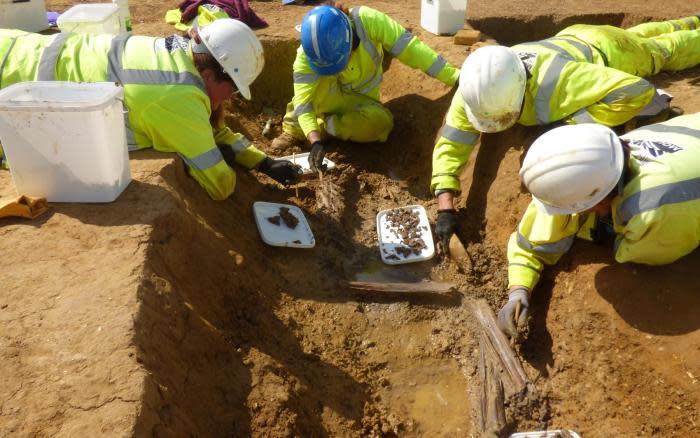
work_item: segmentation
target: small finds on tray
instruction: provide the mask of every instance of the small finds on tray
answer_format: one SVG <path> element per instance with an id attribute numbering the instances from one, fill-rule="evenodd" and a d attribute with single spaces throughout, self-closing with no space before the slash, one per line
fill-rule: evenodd
<path id="1" fill-rule="evenodd" d="M 395 252 L 405 258 L 412 254 L 419 255 L 423 249 L 428 248 L 422 237 L 424 227 L 419 226 L 420 221 L 419 212 L 408 208 L 401 208 L 392 211 L 387 214 L 387 228 L 392 234 L 401 239 L 402 246 L 395 247 Z"/>
<path id="2" fill-rule="evenodd" d="M 286 226 L 291 229 L 295 229 L 299 222 L 299 219 L 291 213 L 287 207 L 279 207 L 279 215 L 274 216 L 265 218 L 270 222 L 275 225 L 280 226 L 282 220 Z"/>

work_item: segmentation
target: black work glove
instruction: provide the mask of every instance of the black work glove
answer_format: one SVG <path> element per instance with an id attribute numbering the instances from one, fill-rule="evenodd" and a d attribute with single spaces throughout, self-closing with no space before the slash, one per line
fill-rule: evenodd
<path id="1" fill-rule="evenodd" d="M 497 325 L 508 337 L 517 341 L 519 340 L 519 331 L 524 330 L 527 325 L 527 320 L 529 312 L 529 294 L 527 289 L 520 287 L 510 291 L 508 301 L 499 311 L 497 319 Z M 520 310 L 516 320 L 516 309 L 519 303 Z"/>
<path id="2" fill-rule="evenodd" d="M 438 214 L 436 222 L 436 232 L 444 254 L 448 253 L 450 239 L 456 232 L 459 226 L 458 221 L 457 213 L 455 209 L 447 209 L 445 210 L 438 210 Z"/>
<path id="3" fill-rule="evenodd" d="M 296 183 L 302 175 L 302 171 L 301 167 L 287 160 L 276 160 L 266 157 L 258 166 L 257 170 L 264 173 L 283 185 L 288 185 Z"/>
<path id="4" fill-rule="evenodd" d="M 323 164 L 323 160 L 325 156 L 325 144 L 321 141 L 315 141 L 311 146 L 311 150 L 308 157 L 308 160 L 310 168 L 314 173 L 318 173 L 319 171 L 324 172 L 327 170 L 327 166 Z"/>

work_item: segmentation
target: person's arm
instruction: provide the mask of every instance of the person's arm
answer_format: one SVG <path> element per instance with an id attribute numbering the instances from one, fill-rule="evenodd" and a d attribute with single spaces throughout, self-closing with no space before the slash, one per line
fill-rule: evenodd
<path id="1" fill-rule="evenodd" d="M 568 62 L 561 72 L 556 91 L 557 96 L 556 105 L 550 101 L 550 107 L 553 114 L 561 114 L 565 122 L 570 124 L 589 123 L 596 123 L 608 126 L 617 126 L 623 124 L 637 115 L 651 100 L 655 92 L 654 86 L 645 79 L 614 69 L 598 65 L 578 62 Z M 556 117 L 548 122 L 557 121 Z"/>
<path id="2" fill-rule="evenodd" d="M 212 199 L 221 200 L 231 195 L 234 190 L 236 181 L 235 173 L 225 161 L 215 141 L 211 124 L 209 119 L 210 113 L 208 97 L 193 87 L 183 87 L 182 91 L 171 91 L 165 96 L 152 102 L 140 112 L 140 123 L 144 132 L 156 150 L 177 153 L 187 165 L 190 175 L 205 189 Z"/>
<path id="3" fill-rule="evenodd" d="M 582 227 L 588 215 L 563 215 L 551 216 L 537 210 L 535 204 L 531 202 L 527 208 L 521 220 L 517 229 L 510 237 L 507 250 L 508 262 L 508 289 L 523 287 L 529 291 L 533 290 L 539 280 L 544 265 L 553 265 L 570 249 L 574 242 L 577 234 Z"/>
<path id="4" fill-rule="evenodd" d="M 374 41 L 380 41 L 385 51 L 389 52 L 403 63 L 413 68 L 419 69 L 431 76 L 450 86 L 454 86 L 459 77 L 459 69 L 453 66 L 428 46 L 387 15 L 381 12 L 365 6 L 360 6 L 360 16 L 365 27 L 369 38 Z"/>
<path id="5" fill-rule="evenodd" d="M 235 158 L 235 162 L 248 169 L 256 168 L 265 158 L 266 154 L 254 146 L 251 141 L 241 134 L 232 132 L 228 127 L 225 126 L 214 130 L 214 140 L 217 145 L 222 146 L 230 147 L 233 152 Z"/>
<path id="6" fill-rule="evenodd" d="M 544 265 L 553 265 L 569 250 L 587 217 L 593 219 L 593 215 L 572 215 L 550 216 L 538 211 L 535 204 L 531 202 L 527 209 L 516 231 L 511 235 L 508 245 L 508 300 L 498 312 L 497 323 L 500 329 L 508 336 L 516 340 L 521 340 L 520 333 L 526 327 L 530 309 L 529 299 L 538 281 Z"/>
<path id="7" fill-rule="evenodd" d="M 294 114 L 304 134 L 311 144 L 320 139 L 319 128 L 316 113 L 312 103 L 321 77 L 312 70 L 302 47 L 299 47 L 293 67 L 293 82 L 294 94 L 292 100 L 294 108 Z"/>
<path id="8" fill-rule="evenodd" d="M 456 91 L 435 145 L 432 160 L 432 168 L 431 191 L 446 202 L 440 208 L 453 208 L 450 201 L 454 195 L 461 192 L 459 177 L 467 161 L 479 138 L 480 134 L 471 124 L 467 118 L 462 98 L 460 94 Z M 440 192 L 448 191 L 452 194 L 441 195 Z"/>

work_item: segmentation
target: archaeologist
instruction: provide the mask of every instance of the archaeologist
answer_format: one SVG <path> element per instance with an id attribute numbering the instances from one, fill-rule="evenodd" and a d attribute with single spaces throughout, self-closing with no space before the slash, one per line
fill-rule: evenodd
<path id="1" fill-rule="evenodd" d="M 329 137 L 358 142 L 385 142 L 393 127 L 393 114 L 379 102 L 384 51 L 388 52 L 410 67 L 416 68 L 452 87 L 458 79 L 459 71 L 391 18 L 381 12 L 365 6 L 355 7 L 349 11 L 331 1 L 335 6 L 325 5 L 314 8 L 304 17 L 301 29 L 301 43 L 293 67 L 294 95 L 283 121 L 283 134 L 272 142 L 273 149 L 284 150 L 307 139 L 311 145 L 309 162 L 313 170 L 323 170 L 321 165 L 325 151 L 325 143 Z"/>
<path id="2" fill-rule="evenodd" d="M 642 24 L 626 30 L 610 26 L 574 25 L 563 30 L 554 37 L 542 41 L 520 44 L 513 47 L 491 46 L 479 48 L 464 61 L 460 76 L 459 91 L 454 97 L 434 149 L 431 189 L 438 198 L 438 214 L 436 229 L 441 244 L 445 247 L 459 225 L 452 198 L 460 192 L 459 176 L 482 132 L 486 133 L 503 131 L 517 122 L 525 126 L 545 125 L 555 122 L 571 124 L 580 123 L 597 123 L 609 126 L 623 125 L 635 116 L 660 116 L 658 122 L 669 112 L 668 98 L 656 92 L 652 84 L 641 78 L 665 71 L 674 71 L 689 68 L 700 63 L 700 17 L 694 16 L 676 20 Z"/>
<path id="3" fill-rule="evenodd" d="M 293 183 L 298 177 L 301 170 L 290 162 L 270 159 L 241 134 L 235 133 L 224 125 L 222 103 L 238 91 L 246 100 L 251 98 L 250 86 L 263 68 L 263 49 L 253 31 L 241 22 L 231 19 L 219 19 L 204 28 L 192 39 L 175 36 L 160 38 L 142 36 L 82 35 L 63 33 L 47 36 L 10 30 L 0 30 L 0 88 L 17 82 L 38 80 L 86 82 L 113 81 L 124 85 L 124 104 L 129 114 L 125 120 L 130 151 L 151 147 L 160 151 L 177 153 L 187 165 L 190 175 L 201 184 L 214 200 L 225 199 L 233 192 L 236 180 L 234 171 L 230 166 L 236 163 L 251 169 L 255 168 L 284 184 Z"/>
<path id="4" fill-rule="evenodd" d="M 544 265 L 552 265 L 569 250 L 577 237 L 600 243 L 614 241 L 614 257 L 616 261 L 658 265 L 671 263 L 693 251 L 700 242 L 700 112 L 639 128 L 619 137 L 610 128 L 597 124 L 584 124 L 558 127 L 540 136 L 529 149 L 523 161 L 519 177 L 534 197 L 508 244 L 509 299 L 498 315 L 498 326 L 508 335 L 517 338 L 517 329 L 526 326 L 529 310 L 529 297 L 539 278 Z M 514 320 L 517 306 L 520 310 L 518 320 Z"/>

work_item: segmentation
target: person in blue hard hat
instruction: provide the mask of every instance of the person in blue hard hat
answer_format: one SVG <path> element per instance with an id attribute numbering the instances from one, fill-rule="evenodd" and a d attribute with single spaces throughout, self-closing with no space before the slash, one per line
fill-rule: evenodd
<path id="1" fill-rule="evenodd" d="M 365 6 L 356 7 L 350 10 L 334 2 L 313 8 L 304 18 L 301 28 L 301 43 L 293 67 L 294 95 L 283 121 L 283 134 L 273 141 L 272 147 L 280 152 L 307 139 L 311 145 L 309 163 L 313 171 L 325 170 L 321 165 L 325 153 L 324 140 L 330 137 L 358 142 L 385 142 L 393 127 L 393 114 L 379 102 L 382 65 L 385 50 L 408 66 L 419 69 L 450 86 L 455 86 L 460 71 L 384 13 Z"/>

